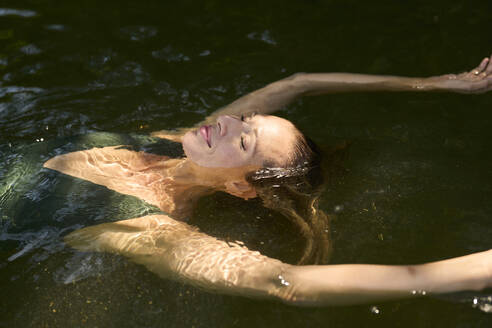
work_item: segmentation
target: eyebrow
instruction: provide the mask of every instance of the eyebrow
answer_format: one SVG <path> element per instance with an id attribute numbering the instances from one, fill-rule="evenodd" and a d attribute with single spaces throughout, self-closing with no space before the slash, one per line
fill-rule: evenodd
<path id="1" fill-rule="evenodd" d="M 255 134 L 255 139 L 254 150 L 252 155 L 253 157 L 256 153 L 258 140 L 259 140 L 257 130 L 256 128 L 253 128 L 254 136 Z"/>
<path id="2" fill-rule="evenodd" d="M 258 136 L 257 128 L 256 127 L 252 127 L 253 132 L 255 136 L 255 140 L 254 149 L 252 155 L 253 157 L 256 153 L 257 149 L 257 143 L 259 139 Z"/>

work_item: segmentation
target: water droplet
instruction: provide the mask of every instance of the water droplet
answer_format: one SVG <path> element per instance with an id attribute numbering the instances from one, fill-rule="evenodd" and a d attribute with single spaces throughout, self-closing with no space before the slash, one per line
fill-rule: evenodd
<path id="1" fill-rule="evenodd" d="M 428 293 L 424 290 L 413 290 L 411 291 L 412 295 L 420 295 L 424 296 Z"/>
<path id="2" fill-rule="evenodd" d="M 279 275 L 278 277 L 280 281 L 281 285 L 288 286 L 291 284 L 287 281 L 286 281 L 282 275 Z"/>
<path id="3" fill-rule="evenodd" d="M 375 306 L 372 306 L 370 309 L 371 313 L 376 314 L 380 314 L 380 310 Z"/>
<path id="4" fill-rule="evenodd" d="M 344 208 L 343 205 L 336 205 L 334 209 L 335 212 L 338 213 L 342 211 L 343 211 Z"/>

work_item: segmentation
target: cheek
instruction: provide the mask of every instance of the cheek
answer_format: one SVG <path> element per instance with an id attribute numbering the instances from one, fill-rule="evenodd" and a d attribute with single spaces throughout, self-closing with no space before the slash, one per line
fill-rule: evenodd
<path id="1" fill-rule="evenodd" d="M 229 144 L 220 145 L 216 148 L 215 152 L 211 154 L 204 152 L 193 136 L 186 134 L 183 138 L 182 144 L 185 154 L 190 160 L 203 167 L 224 167 L 226 168 L 243 166 L 251 164 L 251 154 L 245 152 Z"/>
<path id="2" fill-rule="evenodd" d="M 244 166 L 252 164 L 251 161 L 251 154 L 231 145 L 225 145 L 222 147 L 218 147 L 215 152 L 212 160 L 216 166 L 229 167 L 237 167 Z"/>

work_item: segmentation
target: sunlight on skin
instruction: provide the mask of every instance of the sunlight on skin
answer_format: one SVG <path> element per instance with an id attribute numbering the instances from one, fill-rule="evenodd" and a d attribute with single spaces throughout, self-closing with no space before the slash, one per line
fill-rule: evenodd
<path id="1" fill-rule="evenodd" d="M 204 167 L 239 167 L 247 165 L 262 166 L 265 161 L 274 161 L 278 163 L 287 163 L 294 151 L 293 147 L 300 133 L 291 122 L 275 116 L 267 115 L 255 115 L 251 117 L 235 117 L 227 115 L 219 116 L 215 124 L 203 126 L 196 130 L 187 132 L 183 138 L 183 148 L 188 158 L 197 164 Z"/>
<path id="2" fill-rule="evenodd" d="M 201 232 L 196 228 L 174 220 L 165 215 L 150 215 L 139 218 L 97 225 L 74 231 L 65 237 L 65 242 L 71 246 L 82 251 L 95 251 L 116 253 L 127 257 L 162 277 L 184 281 L 199 287 L 227 294 L 276 299 L 292 304 L 303 305 L 344 305 L 399 298 L 412 298 L 430 294 L 444 293 L 459 290 L 480 290 L 490 285 L 490 274 L 487 269 L 491 264 L 491 251 L 479 253 L 453 259 L 413 266 L 365 265 L 364 264 L 294 266 L 269 258 L 238 244 L 218 240 Z"/>
<path id="3" fill-rule="evenodd" d="M 281 163 L 287 163 L 292 153 L 296 132 L 288 121 L 270 116 L 257 116 L 244 120 L 231 116 L 249 112 L 253 109 L 264 114 L 277 110 L 301 96 L 354 91 L 446 91 L 462 93 L 482 93 L 492 90 L 492 58 L 485 58 L 475 70 L 461 74 L 424 78 L 413 78 L 342 73 L 300 74 L 271 84 L 239 99 L 211 116 L 218 118 L 215 125 L 202 126 L 196 130 L 186 132 L 182 140 L 185 152 L 190 159 L 175 159 L 113 147 L 97 148 L 58 156 L 45 163 L 45 167 L 102 185 L 116 191 L 138 197 L 177 217 L 187 216 L 194 201 L 206 193 L 221 190 L 246 199 L 256 196 L 255 190 L 245 181 L 245 174 L 259 168 L 265 160 L 277 159 Z M 175 221 L 166 215 L 150 215 L 144 217 L 89 227 L 72 232 L 65 239 L 68 244 L 83 251 L 106 251 L 124 255 L 163 277 L 179 279 L 205 288 L 232 294 L 279 299 L 292 304 L 322 305 L 327 304 L 351 304 L 398 298 L 406 298 L 465 290 L 480 290 L 492 285 L 492 250 L 442 261 L 410 266 L 360 265 L 291 266 L 249 250 L 241 246 L 217 240 L 182 222 Z"/>
<path id="4" fill-rule="evenodd" d="M 277 260 L 271 259 L 237 244 L 221 241 L 202 233 L 198 229 L 181 222 L 176 221 L 164 215 L 153 215 L 140 218 L 93 226 L 78 230 L 65 237 L 65 241 L 74 248 L 85 251 L 101 251 L 117 253 L 129 257 L 132 261 L 144 265 L 153 272 L 164 278 L 172 278 L 182 280 L 207 289 L 218 290 L 231 294 L 257 296 L 268 296 L 268 291 L 277 282 L 271 274 L 273 271 L 279 274 L 286 265 Z"/>
<path id="5" fill-rule="evenodd" d="M 213 169 L 201 167 L 186 159 L 171 159 L 165 156 L 133 151 L 117 146 L 106 147 L 74 152 L 57 156 L 47 161 L 44 167 L 109 188 L 120 193 L 137 197 L 178 218 L 183 218 L 189 215 L 196 200 L 205 195 L 217 191 L 225 191 L 242 198 L 253 198 L 257 196 L 244 179 L 245 172 L 257 170 L 256 166 L 222 169 Z"/>

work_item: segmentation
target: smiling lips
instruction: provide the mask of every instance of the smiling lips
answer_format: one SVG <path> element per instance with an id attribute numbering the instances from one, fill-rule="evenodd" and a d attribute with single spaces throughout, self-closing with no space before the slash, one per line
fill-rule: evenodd
<path id="1" fill-rule="evenodd" d="M 199 131 L 202 136 L 207 143 L 210 149 L 211 147 L 211 126 L 201 126 L 199 129 Z"/>

